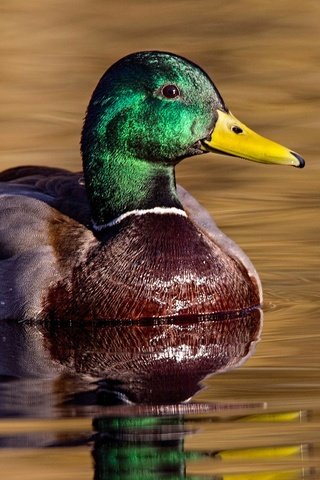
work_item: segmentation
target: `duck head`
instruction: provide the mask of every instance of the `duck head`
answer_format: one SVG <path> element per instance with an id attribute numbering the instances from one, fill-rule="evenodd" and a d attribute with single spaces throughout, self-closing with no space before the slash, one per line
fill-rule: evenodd
<path id="1" fill-rule="evenodd" d="M 120 60 L 108 69 L 99 82 L 90 101 L 84 125 L 81 142 L 86 184 L 95 222 L 101 223 L 130 209 L 170 206 L 182 208 L 175 192 L 174 166 L 185 157 L 212 152 L 226 154 L 258 162 L 288 165 L 302 168 L 305 162 L 298 154 L 253 132 L 230 113 L 217 89 L 207 74 L 198 66 L 182 57 L 165 52 L 147 51 L 132 54 Z"/>

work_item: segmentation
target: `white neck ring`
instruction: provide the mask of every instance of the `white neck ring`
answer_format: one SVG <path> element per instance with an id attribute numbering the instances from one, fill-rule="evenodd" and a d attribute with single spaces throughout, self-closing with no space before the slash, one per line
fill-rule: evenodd
<path id="1" fill-rule="evenodd" d="M 187 218 L 187 214 L 184 210 L 174 207 L 156 207 L 149 209 L 139 209 L 126 212 L 117 217 L 109 222 L 105 224 L 97 224 L 94 222 L 92 222 L 93 228 L 95 231 L 99 231 L 103 230 L 108 227 L 112 227 L 118 224 L 123 220 L 128 217 L 133 215 L 137 216 L 141 216 L 149 213 L 161 215 L 166 214 L 170 214 L 179 215 Z"/>

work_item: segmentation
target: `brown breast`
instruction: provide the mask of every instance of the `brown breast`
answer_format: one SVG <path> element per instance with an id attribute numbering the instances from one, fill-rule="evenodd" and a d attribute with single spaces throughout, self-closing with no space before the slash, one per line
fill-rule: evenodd
<path id="1" fill-rule="evenodd" d="M 120 225 L 110 228 L 99 244 L 90 251 L 85 261 L 79 266 L 74 268 L 67 279 L 52 288 L 45 302 L 46 312 L 57 317 L 92 319 L 136 319 L 177 315 L 192 315 L 243 310 L 259 305 L 259 297 L 256 283 L 247 273 L 244 267 L 227 255 L 208 237 L 203 234 L 190 220 L 178 215 L 169 214 L 165 215 L 148 214 L 141 216 L 132 216 L 122 221 Z"/>

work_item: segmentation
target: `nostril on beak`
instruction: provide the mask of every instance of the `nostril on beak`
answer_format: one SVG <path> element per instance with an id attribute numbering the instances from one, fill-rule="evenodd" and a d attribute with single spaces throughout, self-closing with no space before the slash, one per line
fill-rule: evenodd
<path id="1" fill-rule="evenodd" d="M 244 133 L 243 132 L 243 131 L 239 126 L 235 125 L 231 127 L 231 129 L 233 133 L 238 134 Z"/>

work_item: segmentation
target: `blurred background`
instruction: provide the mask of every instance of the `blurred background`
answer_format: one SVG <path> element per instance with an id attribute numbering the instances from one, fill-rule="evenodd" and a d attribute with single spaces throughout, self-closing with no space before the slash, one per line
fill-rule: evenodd
<path id="1" fill-rule="evenodd" d="M 263 335 L 254 356 L 239 370 L 205 380 L 207 388 L 196 396 L 197 400 L 236 402 L 256 401 L 266 402 L 270 408 L 285 411 L 291 408 L 297 411 L 312 411 L 312 422 L 297 429 L 283 428 L 281 442 L 315 442 L 319 461 L 319 401 L 320 389 L 319 376 L 320 354 L 319 312 L 320 232 L 319 218 L 320 196 L 319 130 L 320 40 L 319 26 L 320 4 L 318 0 L 237 1 L 221 0 L 76 0 L 0 0 L 0 70 L 0 165 L 1 169 L 24 164 L 48 165 L 80 170 L 79 138 L 85 110 L 94 87 L 108 66 L 130 52 L 152 49 L 171 51 L 184 56 L 201 65 L 213 79 L 229 108 L 239 119 L 258 132 L 295 150 L 307 160 L 305 170 L 257 164 L 229 157 L 209 155 L 185 160 L 177 169 L 177 178 L 214 216 L 217 222 L 248 254 L 260 274 L 264 286 L 265 310 Z M 39 478 L 91 478 L 91 457 L 85 448 L 85 460 L 78 461 L 78 451 L 63 454 L 58 477 L 56 471 L 59 452 L 41 451 Z M 33 468 L 39 452 L 16 454 L 3 451 L 1 460 L 5 478 L 35 478 Z M 237 435 L 230 427 L 231 445 L 235 438 L 253 446 L 263 442 L 278 443 L 278 429 L 267 430 L 263 425 L 262 431 L 240 430 Z M 189 437 L 189 446 L 193 448 L 227 437 L 212 430 L 205 437 Z M 60 392 L 57 382 L 52 391 Z M 9 404 L 13 401 L 4 390 Z"/>
<path id="2" fill-rule="evenodd" d="M 320 122 L 319 109 L 319 23 L 320 5 L 317 0 L 264 2 L 256 0 L 240 0 L 236 2 L 224 0 L 161 0 L 119 0 L 115 2 L 100 0 L 49 0 L 43 1 L 1 0 L 1 57 L 0 96 L 1 100 L 0 165 L 4 168 L 26 163 L 57 166 L 80 170 L 79 138 L 84 114 L 92 91 L 105 69 L 122 56 L 134 51 L 152 49 L 171 51 L 184 56 L 201 65 L 214 80 L 231 111 L 241 120 L 259 132 L 299 152 L 306 160 L 306 168 L 302 170 L 262 165 L 231 158 L 211 155 L 184 160 L 177 170 L 178 181 L 191 191 L 210 211 L 224 230 L 234 238 L 250 256 L 261 275 L 264 284 L 266 309 L 279 308 L 276 321 L 267 323 L 265 332 L 287 337 L 289 323 L 299 345 L 297 355 L 305 348 L 305 335 L 300 345 L 301 318 L 305 321 L 306 312 L 317 310 L 319 303 L 319 206 L 320 202 L 318 144 Z M 285 339 L 278 353 L 284 363 L 292 361 L 292 342 L 287 353 Z M 260 349 L 273 363 L 278 364 L 274 355 L 277 343 Z M 311 344 L 318 336 L 318 318 L 309 328 Z M 286 304 L 290 305 L 289 319 L 281 323 L 282 308 Z M 313 363 L 314 358 L 309 349 L 303 357 Z M 293 315 L 292 308 L 300 310 Z"/>
<path id="3" fill-rule="evenodd" d="M 92 90 L 105 69 L 122 56 L 134 51 L 152 49 L 171 51 L 189 58 L 203 67 L 213 78 L 231 110 L 254 127 L 299 151 L 310 161 L 316 153 L 316 132 L 319 126 L 317 103 L 319 96 L 319 4 L 316 0 L 264 2 L 256 0 L 206 0 L 193 1 L 183 0 L 159 1 L 151 0 L 119 0 L 115 2 L 103 0 L 47 0 L 43 1 L 1 0 L 1 11 L 1 122 L 0 141 L 2 166 L 9 166 L 19 163 L 48 163 L 79 168 L 78 139 L 85 110 Z"/>
<path id="4" fill-rule="evenodd" d="M 300 310 L 285 323 L 279 321 L 267 323 L 266 332 L 287 335 L 288 321 L 298 336 L 306 309 L 313 310 L 319 306 L 319 204 L 320 200 L 318 146 L 320 120 L 319 111 L 319 23 L 320 5 L 317 0 L 264 2 L 256 0 L 240 0 L 236 2 L 224 0 L 161 0 L 120 0 L 116 2 L 101 0 L 49 0 L 43 1 L 1 0 L 1 56 L 0 97 L 1 101 L 0 166 L 4 168 L 24 164 L 40 164 L 80 170 L 79 138 L 86 107 L 93 89 L 106 68 L 122 56 L 134 51 L 152 49 L 171 51 L 184 56 L 201 65 L 213 79 L 232 112 L 241 120 L 259 132 L 299 152 L 306 160 L 306 168 L 301 170 L 256 164 L 238 159 L 210 155 L 185 160 L 177 169 L 177 180 L 191 191 L 214 215 L 219 225 L 243 247 L 259 271 L 264 284 L 266 308 L 273 309 L 286 304 Z M 277 364 L 274 355 L 277 344 L 267 346 L 264 354 Z M 313 331 L 317 318 L 310 328 L 310 342 L 314 342 L 319 330 Z M 290 349 L 288 363 L 293 358 Z M 305 347 L 303 342 L 296 353 Z"/>

